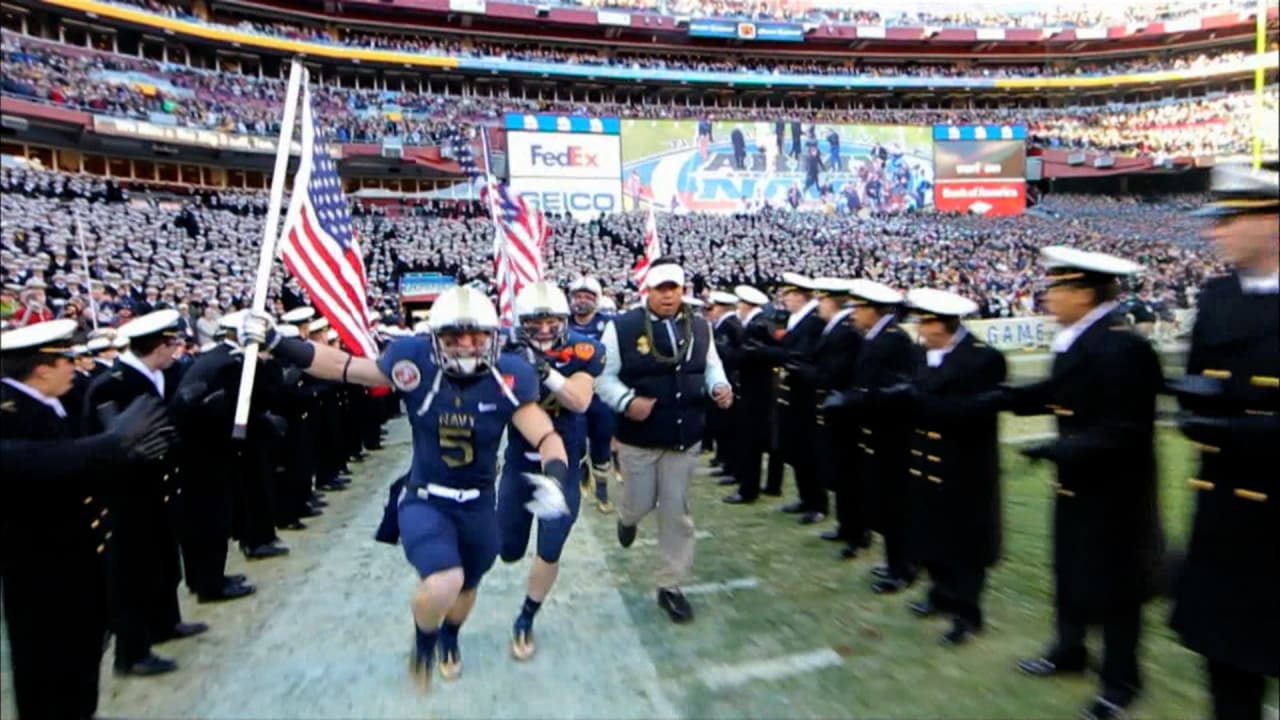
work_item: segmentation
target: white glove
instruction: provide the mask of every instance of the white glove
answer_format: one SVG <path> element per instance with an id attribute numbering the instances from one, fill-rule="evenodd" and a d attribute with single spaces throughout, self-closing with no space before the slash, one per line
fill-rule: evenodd
<path id="1" fill-rule="evenodd" d="M 280 339 L 274 328 L 274 322 L 268 314 L 251 311 L 244 316 L 239 335 L 241 345 L 247 345 L 251 343 L 257 343 L 269 352 Z"/>
<path id="2" fill-rule="evenodd" d="M 562 490 L 555 479 L 546 475 L 530 473 L 524 473 L 524 477 L 534 486 L 533 499 L 525 504 L 525 508 L 540 519 L 553 519 L 569 515 L 570 511 Z"/>

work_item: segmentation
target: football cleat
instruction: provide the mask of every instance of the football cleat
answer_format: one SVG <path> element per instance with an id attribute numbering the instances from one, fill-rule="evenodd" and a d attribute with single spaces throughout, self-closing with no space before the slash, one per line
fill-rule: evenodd
<path id="1" fill-rule="evenodd" d="M 533 634 L 532 621 L 522 614 L 516 618 L 513 630 L 511 649 L 513 657 L 519 661 L 527 661 L 533 657 L 536 649 Z"/>

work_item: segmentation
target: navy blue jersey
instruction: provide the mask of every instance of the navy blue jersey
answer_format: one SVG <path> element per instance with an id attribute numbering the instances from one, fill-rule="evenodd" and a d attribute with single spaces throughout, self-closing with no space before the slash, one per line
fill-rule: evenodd
<path id="1" fill-rule="evenodd" d="M 596 340 L 570 330 L 567 335 L 567 341 L 562 349 L 547 353 L 551 367 L 567 378 L 578 372 L 587 372 L 593 379 L 602 373 L 604 365 L 604 346 Z M 550 417 L 568 452 L 571 467 L 580 457 L 585 447 L 586 424 L 585 414 L 572 412 L 563 407 L 553 392 L 542 385 L 540 405 Z M 507 462 L 515 462 L 522 456 L 531 461 L 536 453 L 522 435 L 514 432 L 508 441 Z"/>
<path id="2" fill-rule="evenodd" d="M 587 337 L 593 340 L 600 341 L 603 335 L 604 330 L 608 323 L 612 321 L 612 317 L 600 312 L 595 312 L 587 322 L 579 324 L 576 317 L 570 317 L 568 325 L 568 330 L 572 333 L 576 333 Z"/>
<path id="3" fill-rule="evenodd" d="M 492 372 L 461 380 L 442 375 L 438 389 L 427 411 L 419 414 L 425 399 L 434 384 L 438 370 L 432 351 L 432 341 L 427 337 L 408 337 L 393 341 L 378 361 L 379 367 L 403 396 L 413 432 L 413 457 L 410 479 L 412 487 L 434 483 L 454 488 L 490 490 L 495 484 L 497 455 L 501 438 L 517 406 L 537 401 L 539 384 L 534 369 L 518 355 L 504 353 L 499 356 L 497 379 Z M 514 404 L 500 383 L 504 383 L 515 399 Z"/>

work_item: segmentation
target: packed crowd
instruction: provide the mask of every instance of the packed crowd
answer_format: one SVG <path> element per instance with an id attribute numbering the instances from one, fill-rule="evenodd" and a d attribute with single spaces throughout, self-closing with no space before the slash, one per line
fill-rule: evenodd
<path id="1" fill-rule="evenodd" d="M 153 120 L 158 114 L 165 122 L 242 134 L 271 135 L 278 133 L 278 107 L 285 90 L 283 81 L 228 72 L 213 72 L 27 39 L 4 33 L 2 92 L 98 113 Z M 825 109 L 806 112 L 780 108 L 726 109 L 725 114 L 745 121 L 801 118 L 806 121 L 905 124 L 944 122 L 1025 123 L 1034 141 L 1044 145 L 1127 152 L 1181 154 L 1247 152 L 1253 126 L 1252 93 L 1111 106 L 1043 109 L 978 109 L 965 111 L 917 109 Z M 528 99 L 385 91 L 317 85 L 312 89 L 317 108 L 332 142 L 370 143 L 394 136 L 407 145 L 451 145 L 471 135 L 470 125 L 494 122 L 502 113 L 539 111 L 663 118 L 704 117 L 707 109 L 696 106 L 558 102 Z M 1266 146 L 1275 148 L 1276 87 L 1272 85 L 1264 95 Z"/>
<path id="2" fill-rule="evenodd" d="M 701 289 L 731 287 L 738 283 L 771 284 L 788 270 L 815 276 L 862 276 L 901 287 L 945 287 L 976 299 L 990 318 L 1037 312 L 1035 259 L 1040 245 L 1061 243 L 1119 253 L 1140 260 L 1148 270 L 1135 292 L 1157 308 L 1188 307 L 1193 289 L 1217 266 L 1197 240 L 1199 226 L 1182 211 L 1197 204 L 1194 197 L 1156 203 L 1068 196 L 1047 199 L 1038 213 L 1003 219 L 981 219 L 922 213 L 878 219 L 769 211 L 747 216 L 691 215 L 658 217 L 658 231 L 665 253 L 679 258 Z M 165 305 L 190 313 L 193 327 L 214 329 L 219 314 L 248 306 L 265 208 L 264 195 L 241 193 L 192 195 L 186 198 L 136 196 L 96 177 L 7 168 L 0 179 L 0 272 L 5 288 L 5 314 L 27 304 L 36 289 L 50 317 L 71 313 L 89 331 L 94 310 L 103 323 Z M 492 287 L 492 225 L 479 206 L 458 200 L 405 207 L 357 206 L 355 224 L 364 243 L 371 298 L 380 311 L 394 313 L 398 278 L 408 271 L 437 271 Z M 644 215 L 613 215 L 587 224 L 553 216 L 547 261 L 550 274 L 560 283 L 587 271 L 622 295 L 632 290 L 631 269 L 640 252 Z M 272 285 L 273 306 L 280 312 L 302 302 L 298 287 L 278 274 Z M 87 276 L 101 281 L 89 301 Z M 83 239 L 88 268 L 79 249 Z"/>

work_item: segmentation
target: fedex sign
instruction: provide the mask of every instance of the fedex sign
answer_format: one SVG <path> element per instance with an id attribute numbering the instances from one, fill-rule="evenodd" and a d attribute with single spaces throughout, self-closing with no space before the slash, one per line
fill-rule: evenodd
<path id="1" fill-rule="evenodd" d="M 530 164 L 535 167 L 540 165 L 549 167 L 564 168 L 599 168 L 599 154 L 590 152 L 580 145 L 572 145 L 561 150 L 557 149 L 549 149 L 543 145 L 534 144 L 530 149 Z"/>
<path id="2" fill-rule="evenodd" d="M 509 131 L 507 138 L 507 154 L 510 178 L 513 182 L 521 178 L 618 180 L 621 176 L 620 141 L 618 135 L 598 135 L 578 133 Z"/>

